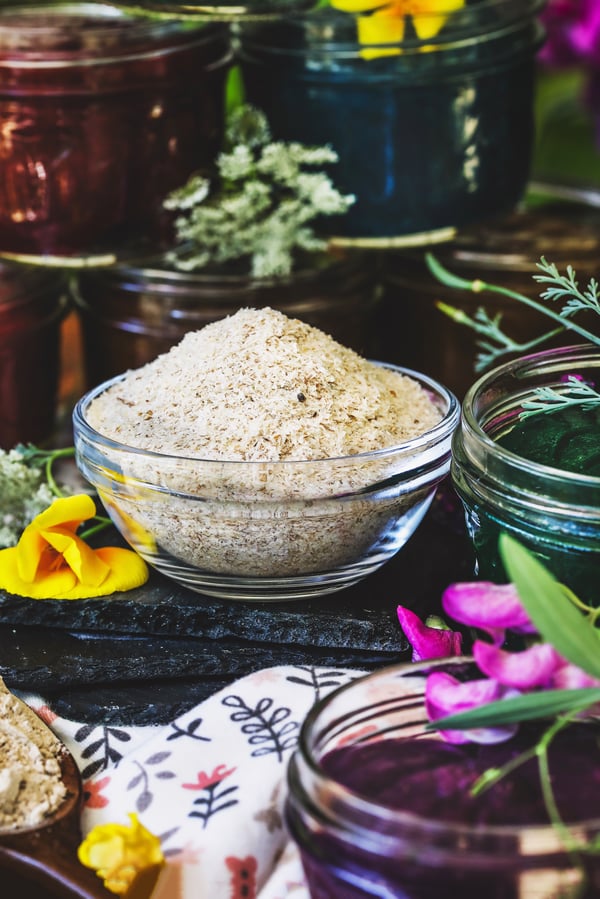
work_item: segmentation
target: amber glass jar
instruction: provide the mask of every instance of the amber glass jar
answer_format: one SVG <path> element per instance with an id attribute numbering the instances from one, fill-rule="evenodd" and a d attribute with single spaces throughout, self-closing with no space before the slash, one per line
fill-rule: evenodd
<path id="1" fill-rule="evenodd" d="M 516 301 L 498 294 L 478 293 L 446 287 L 437 281 L 426 266 L 423 251 L 407 251 L 382 254 L 382 293 L 378 316 L 378 358 L 417 368 L 440 380 L 461 398 L 478 376 L 475 370 L 478 335 L 471 329 L 450 319 L 436 307 L 438 301 L 463 310 L 472 318 L 482 306 L 492 316 L 500 315 L 503 330 L 516 341 L 525 342 L 552 329 L 553 323 L 548 318 Z M 574 267 L 581 285 L 598 276 L 600 252 L 600 211 L 580 204 L 549 202 L 463 231 L 453 242 L 433 248 L 433 253 L 448 270 L 468 280 L 480 279 L 521 293 L 537 299 L 544 288 L 532 279 L 542 255 L 564 273 L 568 264 Z M 573 344 L 573 335 L 564 332 L 543 347 Z M 589 328 L 599 327 L 592 313 Z"/>
<path id="2" fill-rule="evenodd" d="M 0 162 L 3 174 L 0 184 L 0 252 L 23 256 L 71 257 L 120 253 L 123 247 L 143 240 L 153 247 L 165 245 L 170 238 L 170 222 L 161 204 L 168 192 L 183 183 L 192 171 L 210 166 L 220 146 L 223 128 L 223 83 L 230 51 L 227 26 L 215 23 L 192 27 L 169 21 L 155 21 L 128 15 L 105 3 L 41 3 L 3 8 L 0 14 Z"/>
<path id="3" fill-rule="evenodd" d="M 367 355 L 371 354 L 371 324 L 375 309 L 376 281 L 373 260 L 360 254 L 348 254 L 333 258 L 325 256 L 313 267 L 301 269 L 288 277 L 260 279 L 239 275 L 221 275 L 177 272 L 162 266 L 160 260 L 140 266 L 117 266 L 107 269 L 79 273 L 74 293 L 75 302 L 81 316 L 86 374 L 90 387 L 129 369 L 139 367 L 179 342 L 187 331 L 196 330 L 243 307 L 271 307 L 303 320 L 330 334 L 341 343 Z"/>
<path id="4" fill-rule="evenodd" d="M 61 323 L 68 308 L 67 292 L 61 275 L 56 272 L 0 264 L 0 447 L 9 449 L 21 442 L 40 443 L 51 436 L 55 423 L 60 362 L 60 337 Z"/>

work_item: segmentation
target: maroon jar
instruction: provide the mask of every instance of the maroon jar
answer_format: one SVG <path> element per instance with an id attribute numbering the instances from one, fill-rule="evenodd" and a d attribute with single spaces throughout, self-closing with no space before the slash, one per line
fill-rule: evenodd
<path id="1" fill-rule="evenodd" d="M 69 305 L 63 277 L 57 272 L 1 264 L 0 270 L 0 447 L 10 449 L 18 443 L 40 443 L 51 436 L 55 425 L 60 362 L 61 324 Z"/>
<path id="2" fill-rule="evenodd" d="M 223 85 L 230 53 L 227 27 L 217 22 L 194 26 L 127 15 L 111 5 L 91 3 L 41 3 L 3 8 L 0 20 L 0 253 L 33 256 L 78 257 L 120 253 L 125 246 L 138 243 L 156 247 L 170 243 L 170 220 L 161 205 L 168 192 L 185 182 L 192 171 L 209 168 L 219 150 L 223 129 Z"/>

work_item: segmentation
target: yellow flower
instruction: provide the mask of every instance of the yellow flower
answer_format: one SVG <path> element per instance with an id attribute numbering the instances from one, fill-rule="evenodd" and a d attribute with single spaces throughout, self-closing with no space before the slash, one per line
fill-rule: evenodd
<path id="1" fill-rule="evenodd" d="M 142 825 L 135 813 L 129 813 L 130 825 L 111 823 L 96 826 L 91 830 L 78 849 L 78 858 L 84 866 L 94 869 L 108 890 L 120 895 L 126 894 L 131 897 L 149 896 L 161 869 L 165 862 L 159 839 Z"/>
<path id="2" fill-rule="evenodd" d="M 105 547 L 94 550 L 75 533 L 82 523 L 96 514 L 95 503 L 90 496 L 83 494 L 57 499 L 25 528 L 17 545 L 0 551 L 0 587 L 8 592 L 39 599 L 51 598 L 76 599 L 104 595 L 141 586 L 148 579 L 148 569 L 144 561 L 133 551 L 115 547 Z"/>
<path id="3" fill-rule="evenodd" d="M 407 16 L 411 18 L 417 37 L 421 40 L 428 40 L 436 36 L 443 27 L 451 14 L 464 6 L 466 0 L 392 0 L 388 2 L 380 0 L 330 0 L 332 6 L 346 12 L 358 14 L 357 24 L 358 40 L 361 45 L 398 44 L 404 39 Z M 398 54 L 402 51 L 397 45 L 387 48 L 372 48 L 361 51 L 361 56 L 366 59 Z"/>

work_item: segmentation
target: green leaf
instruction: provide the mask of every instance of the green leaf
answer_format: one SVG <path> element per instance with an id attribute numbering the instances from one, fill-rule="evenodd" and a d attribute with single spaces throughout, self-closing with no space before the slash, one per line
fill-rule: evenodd
<path id="1" fill-rule="evenodd" d="M 565 589 L 533 554 L 506 533 L 500 536 L 500 553 L 509 578 L 516 587 L 521 601 L 544 641 L 551 643 L 560 654 L 592 676 L 600 679 L 600 638 L 596 629 L 576 607 L 569 598 Z"/>
<path id="2" fill-rule="evenodd" d="M 580 688 L 582 689 L 552 690 L 525 694 L 517 697 L 495 701 L 467 711 L 450 715 L 427 724 L 425 729 L 432 730 L 471 729 L 483 727 L 496 727 L 519 722 L 544 718 L 550 718 L 562 713 L 571 712 L 586 708 L 600 701 L 600 688 Z"/>

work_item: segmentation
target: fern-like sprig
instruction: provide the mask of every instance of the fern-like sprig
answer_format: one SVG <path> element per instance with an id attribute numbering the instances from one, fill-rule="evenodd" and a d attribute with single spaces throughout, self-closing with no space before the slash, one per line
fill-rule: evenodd
<path id="1" fill-rule="evenodd" d="M 543 256 L 537 266 L 544 274 L 533 274 L 533 279 L 540 284 L 549 284 L 548 288 L 540 294 L 541 298 L 552 301 L 567 298 L 567 301 L 561 310 L 560 315 L 566 318 L 583 310 L 591 310 L 600 316 L 600 296 L 598 283 L 593 277 L 584 291 L 580 290 L 575 271 L 570 264 L 566 270 L 566 275 L 561 275 L 554 263 L 548 263 Z"/>
<path id="2" fill-rule="evenodd" d="M 537 388 L 534 399 L 523 401 L 522 406 L 523 410 L 518 417 L 522 420 L 540 412 L 561 411 L 577 406 L 581 408 L 587 409 L 600 405 L 600 394 L 593 385 L 574 376 L 568 376 L 565 382 L 565 386 L 558 389 L 549 386 L 545 386 Z"/>
<path id="3" fill-rule="evenodd" d="M 456 322 L 469 327 L 482 337 L 476 343 L 478 350 L 474 365 L 475 371 L 480 372 L 490 368 L 507 354 L 523 354 L 543 344 L 564 330 L 569 330 L 596 346 L 600 346 L 600 333 L 595 333 L 573 320 L 577 312 L 592 312 L 600 316 L 600 295 L 598 283 L 593 277 L 585 289 L 580 288 L 574 268 L 568 266 L 564 275 L 560 273 L 556 265 L 549 262 L 542 256 L 537 266 L 541 273 L 532 275 L 535 281 L 546 286 L 539 300 L 550 302 L 565 301 L 559 312 L 544 303 L 513 290 L 475 279 L 470 281 L 450 272 L 430 252 L 425 255 L 428 268 L 435 278 L 446 286 L 456 289 L 465 289 L 475 293 L 489 292 L 503 295 L 532 308 L 557 323 L 558 327 L 549 330 L 526 342 L 517 342 L 502 330 L 500 313 L 493 317 L 481 306 L 473 317 L 447 303 L 437 302 L 437 307 Z M 600 395 L 594 386 L 573 376 L 568 378 L 563 388 L 540 387 L 535 392 L 533 400 L 524 403 L 520 419 L 542 412 L 551 412 L 575 406 L 588 409 L 600 404 Z"/>

